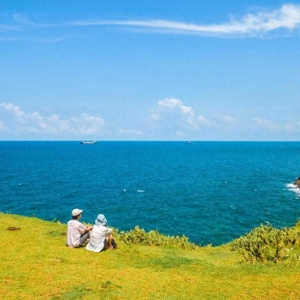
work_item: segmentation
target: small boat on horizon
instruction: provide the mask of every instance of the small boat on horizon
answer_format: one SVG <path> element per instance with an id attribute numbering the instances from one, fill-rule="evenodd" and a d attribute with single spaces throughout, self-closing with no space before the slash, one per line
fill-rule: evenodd
<path id="1" fill-rule="evenodd" d="M 97 144 L 97 141 L 81 141 L 81 144 Z"/>

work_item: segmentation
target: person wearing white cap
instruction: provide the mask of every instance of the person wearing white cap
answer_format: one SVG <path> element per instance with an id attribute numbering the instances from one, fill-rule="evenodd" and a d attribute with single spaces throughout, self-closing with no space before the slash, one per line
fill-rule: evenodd
<path id="1" fill-rule="evenodd" d="M 68 227 L 67 232 L 67 240 L 66 245 L 72 248 L 77 248 L 82 246 L 85 241 L 89 238 L 89 234 L 93 227 L 91 226 L 86 226 L 79 222 L 83 210 L 78 209 L 74 209 L 72 212 L 72 220 L 70 220 L 67 224 Z"/>
<path id="2" fill-rule="evenodd" d="M 90 240 L 86 247 L 87 250 L 95 252 L 99 252 L 106 249 L 115 249 L 116 247 L 115 241 L 113 239 L 112 233 L 112 229 L 107 227 L 106 226 L 107 221 L 104 215 L 103 214 L 99 214 L 96 219 L 95 221 L 95 225 L 94 225 L 90 235 Z"/>

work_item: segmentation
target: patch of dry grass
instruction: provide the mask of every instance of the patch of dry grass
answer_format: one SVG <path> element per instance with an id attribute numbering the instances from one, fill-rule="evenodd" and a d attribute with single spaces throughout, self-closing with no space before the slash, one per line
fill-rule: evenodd
<path id="1" fill-rule="evenodd" d="M 36 218 L 31 218 L 6 214 L 0 214 L 1 249 L 0 254 L 1 267 L 0 272 L 0 299 L 137 299 L 296 299 L 300 299 L 300 289 L 298 285 L 300 279 L 298 262 L 279 264 L 248 264 L 244 262 L 242 256 L 230 250 L 228 245 L 216 247 L 203 247 L 196 250 L 185 250 L 136 245 L 130 246 L 120 243 L 118 250 L 95 253 L 87 251 L 83 248 L 77 249 L 71 249 L 65 246 L 65 237 L 66 225 L 43 221 Z M 10 231 L 6 229 L 13 226 L 22 228 L 20 230 Z"/>

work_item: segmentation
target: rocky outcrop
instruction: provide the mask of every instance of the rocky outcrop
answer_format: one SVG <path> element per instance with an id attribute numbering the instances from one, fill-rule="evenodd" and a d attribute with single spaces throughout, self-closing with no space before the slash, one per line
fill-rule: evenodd
<path id="1" fill-rule="evenodd" d="M 294 184 L 298 186 L 300 189 L 300 177 L 299 177 L 295 180 Z"/>

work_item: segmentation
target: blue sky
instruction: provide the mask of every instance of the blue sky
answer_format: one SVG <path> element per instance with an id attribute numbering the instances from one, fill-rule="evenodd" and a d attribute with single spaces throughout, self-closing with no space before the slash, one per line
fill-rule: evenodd
<path id="1" fill-rule="evenodd" d="M 201 0 L 181 1 L 177 0 L 82 1 L 22 1 L 0 1 L 0 140 L 195 140 L 212 141 L 217 140 L 240 141 L 299 141 L 300 135 L 300 2 L 266 1 Z"/>

